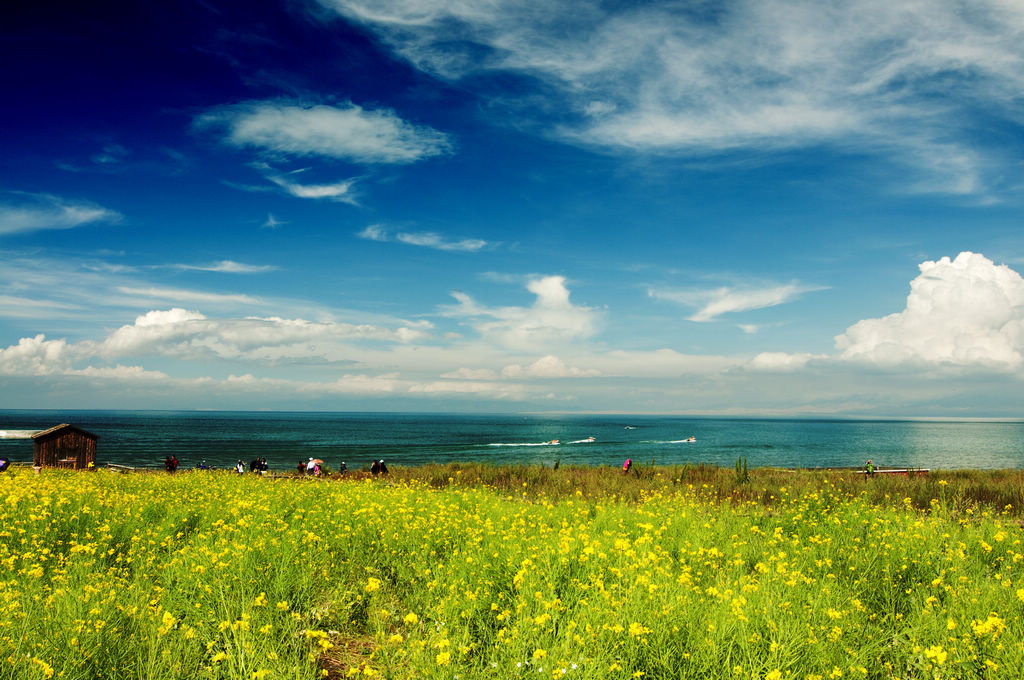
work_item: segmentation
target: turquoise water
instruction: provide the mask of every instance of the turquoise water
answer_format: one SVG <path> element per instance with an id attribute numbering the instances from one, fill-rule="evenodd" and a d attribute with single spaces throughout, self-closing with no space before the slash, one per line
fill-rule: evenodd
<path id="1" fill-rule="evenodd" d="M 659 464 L 712 463 L 731 467 L 738 457 L 746 457 L 750 466 L 815 467 L 860 466 L 869 457 L 882 466 L 936 468 L 1024 468 L 1024 422 L 947 422 L 708 418 L 658 416 L 484 415 L 353 413 L 113 411 L 0 411 L 0 429 L 13 436 L 67 422 L 99 435 L 98 462 L 161 468 L 164 457 L 175 454 L 186 469 L 204 460 L 214 467 L 229 467 L 237 461 L 266 456 L 272 469 L 291 469 L 310 456 L 322 458 L 333 469 L 344 459 L 351 470 L 365 466 L 373 459 L 383 458 L 391 465 L 416 465 L 430 462 L 479 461 L 506 463 L 620 465 L 626 458 Z M 0 456 L 17 461 L 32 461 L 32 440 L 0 437 Z M 679 441 L 693 435 L 694 442 Z"/>

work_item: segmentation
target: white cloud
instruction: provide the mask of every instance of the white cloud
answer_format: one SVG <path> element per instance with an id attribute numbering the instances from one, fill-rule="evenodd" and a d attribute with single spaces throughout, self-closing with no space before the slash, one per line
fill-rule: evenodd
<path id="1" fill-rule="evenodd" d="M 357 198 L 353 189 L 357 181 L 356 177 L 328 184 L 301 184 L 294 181 L 289 177 L 306 171 L 306 169 L 297 170 L 283 175 L 274 173 L 267 165 L 259 164 L 262 168 L 266 170 L 265 175 L 267 179 L 281 188 L 288 194 L 298 198 L 315 199 L 321 199 L 352 204 L 357 204 Z"/>
<path id="2" fill-rule="evenodd" d="M 1016 126 L 1020 120 L 1019 92 L 1024 90 L 1024 11 L 1018 2 L 977 0 L 966 6 L 957 0 L 861 0 L 813 2 L 782 0 L 736 0 L 698 9 L 684 3 L 609 4 L 596 2 L 559 3 L 525 6 L 516 0 L 481 3 L 440 0 L 319 0 L 342 15 L 367 26 L 414 66 L 448 80 L 474 77 L 504 71 L 531 77 L 542 85 L 526 91 L 521 108 L 501 113 L 520 124 L 529 120 L 571 142 L 622 151 L 700 154 L 732 149 L 783 149 L 828 144 L 845 151 L 883 155 L 921 171 L 907 182 L 912 190 L 960 194 L 982 192 L 996 162 L 1007 163 L 997 148 L 982 148 L 970 128 L 977 115 L 998 117 Z M 549 111 L 558 111 L 561 127 L 543 125 Z M 495 98 L 508 104 L 508 91 L 495 90 Z"/>
<path id="3" fill-rule="evenodd" d="M 533 350 L 570 341 L 588 338 L 595 334 L 602 314 L 594 308 L 573 305 L 569 298 L 570 294 L 563 276 L 547 276 L 530 279 L 526 288 L 537 297 L 532 307 L 505 307 L 489 308 L 479 305 L 464 293 L 456 291 L 451 294 L 459 301 L 458 305 L 442 308 L 442 313 L 451 317 L 468 319 L 479 333 L 491 340 L 505 346 Z"/>
<path id="4" fill-rule="evenodd" d="M 516 364 L 507 365 L 501 372 L 504 377 L 514 378 L 525 377 L 548 378 L 583 377 L 595 377 L 600 375 L 600 371 L 592 369 L 583 369 L 569 366 L 559 357 L 552 355 L 542 357 L 527 367 Z"/>
<path id="5" fill-rule="evenodd" d="M 1024 278 L 1006 265 L 997 265 L 980 254 L 962 252 L 954 260 L 944 257 L 937 261 L 926 261 L 919 266 L 920 274 L 912 283 L 905 310 L 877 319 L 865 319 L 853 325 L 836 338 L 836 347 L 842 359 L 888 366 L 901 364 L 926 363 L 1018 370 L 1024 363 Z"/>
<path id="6" fill-rule="evenodd" d="M 261 228 L 277 229 L 279 227 L 288 223 L 288 222 L 277 219 L 272 213 L 268 213 L 265 221 L 261 224 Z"/>
<path id="7" fill-rule="evenodd" d="M 495 371 L 491 369 L 472 369 L 464 367 L 441 375 L 440 377 L 445 379 L 462 380 L 493 380 L 498 377 Z"/>
<path id="8" fill-rule="evenodd" d="M 285 319 L 277 317 L 260 317 L 211 319 L 199 313 L 179 308 L 163 311 L 152 311 L 138 317 L 134 323 L 120 327 L 95 346 L 92 353 L 109 359 L 126 356 L 152 354 L 186 358 L 211 357 L 238 360 L 272 361 L 290 357 L 300 358 L 328 352 L 332 346 L 343 341 L 374 341 L 394 343 L 408 343 L 426 337 L 429 323 L 422 322 L 391 329 L 367 324 L 356 325 L 334 322 L 313 322 L 300 319 Z"/>
<path id="9" fill-rule="evenodd" d="M 794 283 L 758 288 L 740 288 L 722 287 L 711 290 L 685 291 L 650 289 L 648 293 L 650 297 L 699 308 L 688 320 L 700 322 L 710 321 L 724 314 L 772 307 L 792 301 L 804 293 L 824 289 L 822 288 Z"/>
<path id="10" fill-rule="evenodd" d="M 331 157 L 359 163 L 411 163 L 449 152 L 451 146 L 447 135 L 431 128 L 412 124 L 400 118 L 391 109 L 368 110 L 351 103 L 341 106 L 316 105 L 283 101 L 253 101 L 218 109 L 199 118 L 197 122 L 201 127 L 212 126 L 225 129 L 225 143 L 240 147 L 252 147 L 286 155 Z"/>
<path id="11" fill-rule="evenodd" d="M 170 265 L 173 269 L 228 273 L 238 273 L 242 274 L 255 273 L 262 273 L 279 269 L 277 266 L 269 265 L 254 265 L 242 263 L 231 260 L 221 260 L 221 261 L 205 265 L 190 265 L 182 264 Z"/>
<path id="12" fill-rule="evenodd" d="M 80 310 L 78 305 L 18 296 L 0 295 L 0 317 L 52 319 L 55 315 Z"/>
<path id="13" fill-rule="evenodd" d="M 121 293 L 149 300 L 177 302 L 257 305 L 261 302 L 256 298 L 242 294 L 227 294 L 181 289 L 154 287 L 119 286 L 115 289 Z"/>
<path id="14" fill-rule="evenodd" d="M 809 361 L 820 359 L 827 359 L 826 355 L 821 355 L 806 353 L 764 352 L 755 356 L 745 367 L 750 370 L 768 372 L 782 372 L 795 371 L 805 368 Z"/>
<path id="15" fill-rule="evenodd" d="M 21 338 L 17 344 L 0 350 L 0 373 L 11 375 L 44 375 L 66 372 L 70 367 L 71 358 L 68 345 L 65 340 L 47 340 L 42 333 L 31 338 Z"/>
<path id="16" fill-rule="evenodd" d="M 714 375 L 741 364 L 742 360 L 738 358 L 720 355 L 711 355 L 685 354 L 667 348 L 639 351 L 614 350 L 589 356 L 585 359 L 587 364 L 605 376 L 659 379 Z"/>
<path id="17" fill-rule="evenodd" d="M 97 367 L 89 366 L 83 369 L 71 370 L 65 374 L 80 376 L 98 378 L 117 381 L 162 381 L 170 379 L 168 375 L 159 371 L 147 370 L 139 366 L 124 366 L 119 364 L 113 367 Z"/>
<path id="18" fill-rule="evenodd" d="M 392 234 L 385 226 L 374 223 L 355 235 L 361 238 L 382 242 L 396 241 L 405 244 L 431 248 L 444 251 L 475 252 L 495 246 L 494 244 L 481 239 L 465 239 L 452 241 L 439 234 L 432 232 L 399 232 Z"/>
<path id="19" fill-rule="evenodd" d="M 119 220 L 122 216 L 115 211 L 84 201 L 74 201 L 47 194 L 38 194 L 11 192 L 12 199 L 0 204 L 0 235 L 47 230 L 64 230 L 95 223 L 112 222 Z"/>
<path id="20" fill-rule="evenodd" d="M 521 385 L 502 383 L 455 381 L 437 381 L 425 383 L 416 383 L 409 386 L 408 393 L 432 396 L 478 396 L 501 400 L 520 400 L 530 395 Z"/>
<path id="21" fill-rule="evenodd" d="M 30 338 L 23 338 L 15 345 L 0 349 L 0 375 L 39 376 L 77 376 L 108 379 L 141 381 L 166 379 L 168 376 L 162 372 L 146 370 L 138 366 L 124 366 L 120 364 L 110 367 L 86 366 L 82 368 L 74 368 L 73 363 L 84 358 L 88 358 L 89 352 L 86 345 L 71 345 L 65 339 L 47 340 L 43 334 Z"/>

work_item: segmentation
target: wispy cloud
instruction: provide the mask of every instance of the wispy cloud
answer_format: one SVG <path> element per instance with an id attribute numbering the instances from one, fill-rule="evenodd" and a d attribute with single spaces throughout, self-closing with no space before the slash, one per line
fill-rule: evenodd
<path id="1" fill-rule="evenodd" d="M 200 303 L 237 304 L 256 305 L 261 303 L 260 299 L 242 294 L 229 294 L 185 289 L 154 287 L 142 287 L 120 286 L 116 290 L 121 293 L 138 298 L 140 304 L 148 302 L 159 303 L 171 302 L 190 303 Z"/>
<path id="2" fill-rule="evenodd" d="M 266 179 L 290 195 L 299 198 L 327 200 L 352 204 L 357 204 L 357 198 L 354 188 L 359 178 L 350 178 L 336 182 L 323 184 L 305 184 L 298 182 L 295 178 L 300 177 L 310 169 L 302 168 L 284 173 L 278 171 L 265 163 L 252 163 L 252 167 L 263 174 Z M 250 190 L 246 186 L 239 186 L 244 190 Z"/>
<path id="3" fill-rule="evenodd" d="M 287 156 L 320 156 L 367 164 L 407 164 L 450 152 L 451 144 L 447 135 L 430 127 L 415 125 L 404 120 L 390 109 L 367 110 L 355 104 L 331 106 L 288 101 L 253 101 L 220 108 L 197 118 L 197 126 L 223 130 L 225 143 L 236 147 L 253 148 Z"/>
<path id="4" fill-rule="evenodd" d="M 699 322 L 711 321 L 724 314 L 767 308 L 790 302 L 805 293 L 825 289 L 819 286 L 810 286 L 793 282 L 788 284 L 759 287 L 745 287 L 741 288 L 723 287 L 710 290 L 671 290 L 650 288 L 647 295 L 655 299 L 664 300 L 699 309 L 687 319 Z M 744 327 L 744 332 L 753 332 Z"/>
<path id="5" fill-rule="evenodd" d="M 574 143 L 615 151 L 702 154 L 738 149 L 781 150 L 825 144 L 846 151 L 879 155 L 920 172 L 907 180 L 907 189 L 957 194 L 979 193 L 1008 159 L 996 145 L 982 146 L 972 130 L 979 118 L 999 118 L 1018 126 L 1021 114 L 1018 92 L 1024 90 L 1024 7 L 1000 0 L 976 0 L 966 8 L 961 1 L 868 0 L 793 3 L 787 0 L 735 0 L 697 9 L 681 3 L 550 3 L 526 12 L 516 0 L 497 0 L 484 4 L 413 0 L 385 3 L 362 0 L 320 0 L 325 6 L 370 28 L 404 59 L 435 76 L 450 80 L 505 71 L 533 77 L 546 93 L 542 101 L 531 88 L 513 117 Z M 509 93 L 496 88 L 492 94 L 508 105 Z M 548 112 L 559 111 L 559 125 L 549 125 Z"/>
<path id="6" fill-rule="evenodd" d="M 279 227 L 289 223 L 282 220 L 277 219 L 272 213 L 268 213 L 265 221 L 261 224 L 261 228 L 277 229 Z"/>
<path id="7" fill-rule="evenodd" d="M 392 232 L 382 225 L 374 223 L 355 235 L 360 238 L 383 242 L 391 241 L 445 251 L 475 252 L 495 247 L 494 243 L 479 239 L 448 240 L 443 236 L 434 232 Z"/>
<path id="8" fill-rule="evenodd" d="M 0 234 L 9 234 L 48 230 L 63 230 L 90 224 L 117 221 L 122 217 L 119 213 L 90 202 L 65 199 L 54 195 L 17 192 L 9 192 L 0 196 Z"/>
<path id="9" fill-rule="evenodd" d="M 272 265 L 255 265 L 242 263 L 231 260 L 221 260 L 221 261 L 205 265 L 175 264 L 166 266 L 175 269 L 213 272 L 246 274 L 257 273 L 262 273 L 279 269 L 279 267 Z"/>

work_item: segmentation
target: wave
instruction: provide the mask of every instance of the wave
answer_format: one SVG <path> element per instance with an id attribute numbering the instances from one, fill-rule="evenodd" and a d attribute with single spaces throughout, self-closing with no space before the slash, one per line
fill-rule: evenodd
<path id="1" fill-rule="evenodd" d="M 0 430 L 0 439 L 31 439 L 34 434 L 36 434 L 37 430 Z"/>
<path id="2" fill-rule="evenodd" d="M 569 444 L 594 443 L 595 441 L 594 437 L 589 437 L 589 438 L 567 442 Z"/>

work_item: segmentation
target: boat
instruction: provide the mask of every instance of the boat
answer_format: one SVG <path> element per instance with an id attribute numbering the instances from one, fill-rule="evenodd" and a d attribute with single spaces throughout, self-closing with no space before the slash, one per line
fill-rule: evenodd
<path id="1" fill-rule="evenodd" d="M 880 469 L 876 468 L 871 475 L 883 475 L 906 476 L 910 477 L 920 475 L 929 475 L 930 468 L 910 468 L 888 469 Z M 871 477 L 865 469 L 855 470 L 855 474 L 867 475 Z"/>
<path id="2" fill-rule="evenodd" d="M 560 443 L 558 439 L 554 439 L 543 443 L 545 445 L 559 445 Z"/>

